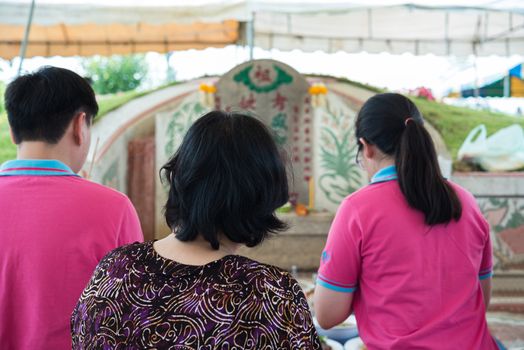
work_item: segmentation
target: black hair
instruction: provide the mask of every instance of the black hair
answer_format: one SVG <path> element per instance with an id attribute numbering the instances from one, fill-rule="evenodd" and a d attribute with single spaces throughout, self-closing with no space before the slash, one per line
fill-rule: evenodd
<path id="1" fill-rule="evenodd" d="M 4 97 L 9 122 L 16 144 L 25 141 L 44 141 L 55 145 L 61 138 L 77 112 L 85 112 L 87 116 L 86 122 L 91 123 L 93 118 L 98 112 L 98 106 L 93 89 L 85 79 L 71 71 L 63 68 L 44 66 L 36 72 L 18 77 L 7 86 Z"/>
<path id="2" fill-rule="evenodd" d="M 462 212 L 462 205 L 456 193 L 447 180 L 443 178 L 438 162 L 437 155 L 434 144 L 430 135 L 423 125 L 424 121 L 422 115 L 414 103 L 405 96 L 394 93 L 386 93 L 373 96 L 362 107 L 358 114 L 356 122 L 356 136 L 360 149 L 362 144 L 358 141 L 361 137 L 367 142 L 376 146 L 386 155 L 394 157 L 400 188 L 409 205 L 413 208 L 424 212 L 426 225 L 434 225 L 460 219 Z"/>
<path id="3" fill-rule="evenodd" d="M 192 241 L 200 235 L 209 242 L 213 249 L 220 249 L 218 236 L 221 232 L 231 241 L 252 247 L 258 245 L 270 234 L 286 229 L 287 225 L 276 217 L 275 210 L 285 204 L 289 198 L 285 163 L 280 150 L 266 126 L 255 117 L 238 113 L 229 113 L 221 111 L 213 111 L 204 115 L 191 126 L 173 157 L 162 167 L 160 176 L 168 180 L 169 190 L 168 198 L 164 209 L 167 224 L 181 241 Z"/>

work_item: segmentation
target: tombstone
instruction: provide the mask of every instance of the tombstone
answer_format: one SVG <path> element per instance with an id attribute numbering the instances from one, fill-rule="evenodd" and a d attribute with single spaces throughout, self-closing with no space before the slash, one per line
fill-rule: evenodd
<path id="1" fill-rule="evenodd" d="M 272 60 L 256 60 L 247 62 L 236 67 L 220 78 L 216 85 L 215 108 L 228 111 L 239 111 L 253 113 L 274 131 L 275 140 L 280 145 L 284 147 L 293 166 L 292 176 L 290 176 L 290 198 L 292 202 L 308 203 L 308 183 L 313 173 L 313 148 L 314 140 L 313 119 L 314 115 L 310 97 L 308 93 L 309 85 L 305 78 L 292 68 L 282 63 Z"/>
<path id="2" fill-rule="evenodd" d="M 341 96 L 329 93 L 324 85 L 320 92 L 315 89 L 315 80 L 309 81 L 295 70 L 287 65 L 273 60 L 256 60 L 241 64 L 225 74 L 211 85 L 201 84 L 200 91 L 188 95 L 169 111 L 156 114 L 156 157 L 157 171 L 177 149 L 191 124 L 204 114 L 212 109 L 242 112 L 250 114 L 258 118 L 272 129 L 276 141 L 284 149 L 291 164 L 290 179 L 290 200 L 293 204 L 302 203 L 317 211 L 324 211 L 331 215 L 345 197 L 363 185 L 364 181 L 363 173 L 355 163 L 356 145 L 353 134 L 353 127 L 356 114 L 353 106 Z M 156 233 L 158 238 L 168 232 L 163 221 L 161 210 L 166 198 L 165 187 L 157 181 L 156 218 Z"/>

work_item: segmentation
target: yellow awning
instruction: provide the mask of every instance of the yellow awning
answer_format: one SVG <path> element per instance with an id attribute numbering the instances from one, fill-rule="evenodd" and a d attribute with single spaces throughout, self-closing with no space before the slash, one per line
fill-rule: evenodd
<path id="1" fill-rule="evenodd" d="M 335 52 L 404 53 L 466 56 L 471 55 L 510 55 L 524 53 L 524 0 L 490 1 L 480 5 L 470 0 L 454 0 L 452 4 L 442 4 L 437 0 L 365 0 L 122 0 L 37 0 L 35 4 L 27 56 L 44 55 L 83 55 L 142 52 L 151 50 L 160 52 L 191 48 L 218 47 L 237 43 L 240 35 L 245 37 L 246 44 L 265 49 L 269 49 Z M 0 0 L 0 57 L 11 58 L 19 54 L 19 47 L 23 37 L 24 27 L 28 22 L 32 0 Z"/>
<path id="2" fill-rule="evenodd" d="M 31 28 L 27 49 L 26 57 L 43 56 L 81 56 L 141 53 L 150 51 L 161 52 L 190 49 L 203 49 L 209 47 L 222 47 L 237 43 L 239 36 L 239 22 L 235 20 L 228 20 L 217 23 L 205 23 L 197 22 L 189 24 L 177 24 L 171 23 L 155 25 L 142 23 L 132 24 L 85 24 L 67 25 L 62 23 L 48 26 L 34 24 Z M 19 55 L 21 43 L 24 35 L 24 25 L 18 25 L 0 24 L 0 58 L 11 59 Z"/>

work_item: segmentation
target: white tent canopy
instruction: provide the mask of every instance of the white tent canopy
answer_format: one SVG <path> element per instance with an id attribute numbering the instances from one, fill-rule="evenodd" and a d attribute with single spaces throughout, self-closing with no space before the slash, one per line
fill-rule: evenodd
<path id="1" fill-rule="evenodd" d="M 277 47 L 282 49 L 297 48 L 307 51 L 321 50 L 328 52 L 344 51 L 349 52 L 364 51 L 374 53 L 385 51 L 396 54 L 410 52 L 415 54 L 460 55 L 474 54 L 481 55 L 497 54 L 506 55 L 524 52 L 524 13 L 463 7 L 432 7 L 412 5 L 397 5 L 393 6 L 360 8 L 330 13 L 306 13 L 292 14 L 263 12 L 255 15 L 255 45 L 265 48 Z"/>
<path id="2" fill-rule="evenodd" d="M 499 0 L 471 1 L 417 1 L 407 4 L 403 1 L 387 0 L 368 1 L 254 0 L 231 0 L 227 1 L 207 0 L 181 0 L 177 1 L 159 0 L 142 1 L 136 0 L 37 0 L 29 42 L 27 56 L 44 55 L 86 55 L 154 51 L 165 52 L 180 49 L 224 46 L 230 44 L 245 44 L 248 37 L 254 46 L 269 49 L 316 51 L 378 52 L 450 55 L 501 55 L 522 54 L 524 50 L 524 0 Z M 0 0 L 0 57 L 12 58 L 18 53 L 29 11 L 30 0 Z"/>

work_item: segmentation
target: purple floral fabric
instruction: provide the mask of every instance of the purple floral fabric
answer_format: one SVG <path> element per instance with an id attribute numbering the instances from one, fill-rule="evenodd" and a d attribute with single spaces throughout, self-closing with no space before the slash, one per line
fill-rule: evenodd
<path id="1" fill-rule="evenodd" d="M 131 244 L 114 250 L 100 262 L 73 313 L 71 322 L 73 343 L 73 349 L 311 349 L 321 348 L 311 317 L 306 299 L 297 282 L 287 273 L 275 267 L 259 263 L 245 257 L 231 255 L 202 266 L 185 265 L 163 258 L 154 251 L 152 242 Z"/>

